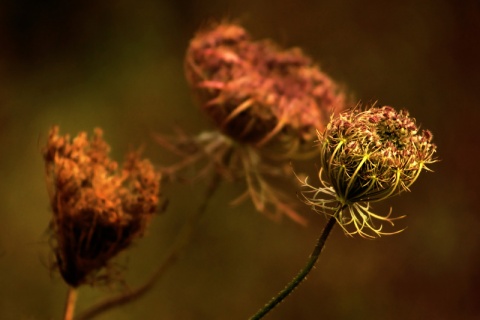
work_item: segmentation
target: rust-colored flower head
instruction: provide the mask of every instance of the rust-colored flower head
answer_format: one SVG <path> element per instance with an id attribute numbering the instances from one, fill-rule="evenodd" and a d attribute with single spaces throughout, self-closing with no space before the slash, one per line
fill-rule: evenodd
<path id="1" fill-rule="evenodd" d="M 351 110 L 332 118 L 325 131 L 318 135 L 321 153 L 321 168 L 319 175 L 323 187 L 316 188 L 305 182 L 313 196 L 306 195 L 307 202 L 317 210 L 330 212 L 339 206 L 346 208 L 340 211 L 337 220 L 347 233 L 370 237 L 377 235 L 389 234 L 382 231 L 382 226 L 375 227 L 373 220 L 375 219 L 391 223 L 390 215 L 380 216 L 370 211 L 369 203 L 384 200 L 409 189 L 423 170 L 428 170 L 427 165 L 435 162 L 436 145 L 432 143 L 432 134 L 427 130 L 419 131 L 415 121 L 405 109 L 399 112 L 388 106 L 375 107 L 362 111 L 358 109 Z"/>
<path id="2" fill-rule="evenodd" d="M 72 140 L 68 135 L 60 137 L 58 127 L 53 127 L 50 132 L 47 144 L 43 151 L 53 213 L 51 228 L 57 267 L 66 282 L 74 287 L 87 283 L 91 284 L 103 279 L 109 280 L 104 268 L 108 266 L 110 259 L 129 246 L 134 239 L 142 236 L 152 216 L 156 211 L 159 201 L 160 177 L 149 161 L 140 159 L 139 154 L 134 152 L 128 154 L 123 168 L 119 169 L 117 163 L 109 158 L 109 147 L 103 139 L 101 129 L 96 129 L 92 138 L 89 140 L 86 133 L 82 132 Z"/>
<path id="3" fill-rule="evenodd" d="M 335 83 L 326 75 L 298 48 L 283 50 L 270 41 L 252 41 L 248 33 L 238 25 L 230 23 L 221 23 L 201 31 L 193 38 L 187 51 L 185 65 L 188 82 L 199 98 L 202 108 L 222 132 L 237 141 L 258 146 L 275 141 L 287 147 L 293 155 L 299 146 L 316 138 L 316 129 L 323 129 L 332 111 L 341 111 L 344 106 L 344 96 Z"/>

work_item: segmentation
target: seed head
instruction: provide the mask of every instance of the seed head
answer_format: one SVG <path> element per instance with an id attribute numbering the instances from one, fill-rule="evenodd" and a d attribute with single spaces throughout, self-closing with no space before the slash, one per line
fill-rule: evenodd
<path id="1" fill-rule="evenodd" d="M 108 264 L 110 259 L 129 246 L 134 239 L 142 236 L 159 203 L 160 176 L 148 160 L 141 160 L 138 153 L 133 152 L 127 155 L 123 168 L 119 171 L 117 162 L 111 160 L 108 155 L 110 148 L 103 139 L 101 129 L 96 129 L 90 141 L 84 131 L 72 140 L 67 136 L 59 136 L 59 127 L 53 127 L 50 132 L 47 144 L 43 151 L 53 216 L 51 225 L 56 265 L 65 281 L 74 288 L 85 283 L 91 284 L 103 279 L 108 281 L 108 275 L 101 272 Z"/>
<path id="2" fill-rule="evenodd" d="M 321 168 L 319 174 L 323 187 L 316 188 L 304 182 L 314 196 L 307 196 L 307 202 L 317 209 L 328 212 L 336 208 L 332 203 L 337 203 L 346 209 L 346 213 L 342 210 L 337 219 L 348 235 L 357 233 L 362 236 L 383 235 L 382 226 L 374 227 L 372 219 L 378 219 L 393 224 L 390 215 L 384 216 L 376 215 L 369 210 L 369 203 L 384 200 L 392 196 L 408 190 L 417 179 L 423 170 L 428 170 L 427 165 L 435 162 L 434 155 L 436 151 L 436 145 L 432 143 L 432 134 L 427 130 L 419 131 L 414 119 L 410 117 L 408 112 L 404 110 L 398 112 L 389 106 L 385 106 L 380 108 L 374 107 L 364 111 L 357 109 L 345 112 L 336 117 L 332 117 L 330 122 L 323 133 L 319 133 Z M 326 195 L 332 199 L 320 199 Z"/>
<path id="3" fill-rule="evenodd" d="M 238 24 L 221 23 L 201 31 L 193 38 L 187 51 L 185 66 L 188 81 L 198 97 L 202 108 L 220 130 L 234 140 L 259 147 L 269 142 L 276 142 L 286 146 L 294 154 L 306 141 L 314 141 L 316 129 L 323 129 L 332 110 L 339 111 L 344 107 L 344 96 L 335 83 L 326 75 L 298 48 L 283 50 L 269 40 L 252 41 L 249 34 Z"/>

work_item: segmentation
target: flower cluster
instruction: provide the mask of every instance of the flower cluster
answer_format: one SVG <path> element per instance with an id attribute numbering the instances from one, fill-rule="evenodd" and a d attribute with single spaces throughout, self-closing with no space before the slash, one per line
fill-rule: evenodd
<path id="1" fill-rule="evenodd" d="M 230 23 L 221 23 L 201 31 L 193 38 L 187 51 L 185 65 L 187 78 L 199 99 L 203 109 L 222 132 L 236 141 L 261 147 L 268 142 L 276 142 L 294 156 L 305 143 L 315 140 L 316 129 L 324 128 L 331 112 L 343 109 L 345 101 L 344 95 L 333 81 L 326 75 L 298 48 L 283 50 L 271 41 L 252 41 L 249 35 L 241 26 Z"/>
<path id="2" fill-rule="evenodd" d="M 347 234 L 358 234 L 367 236 L 388 234 L 382 231 L 382 226 L 375 227 L 372 220 L 377 219 L 393 224 L 390 215 L 380 216 L 370 211 L 369 203 L 383 200 L 409 189 L 423 170 L 429 170 L 427 165 L 435 162 L 434 155 L 437 146 L 432 143 L 432 134 L 427 130 L 419 131 L 414 119 L 404 110 L 399 112 L 388 106 L 374 107 L 363 111 L 356 109 L 345 112 L 332 119 L 323 133 L 319 133 L 321 168 L 319 175 L 323 187 L 317 188 L 305 182 L 311 196 L 306 195 L 307 202 L 316 209 L 325 212 L 337 211 L 339 206 L 347 211 L 340 210 L 336 218 Z"/>
<path id="3" fill-rule="evenodd" d="M 108 274 L 102 274 L 102 270 L 107 267 L 110 259 L 129 246 L 135 238 L 142 236 L 159 203 L 160 177 L 148 160 L 141 160 L 138 153 L 133 152 L 127 155 L 123 168 L 119 171 L 117 162 L 111 160 L 108 155 L 110 148 L 103 139 L 101 129 L 96 129 L 90 141 L 84 131 L 71 141 L 70 136 L 60 136 L 58 127 L 53 127 L 50 132 L 47 144 L 43 151 L 53 213 L 53 219 L 51 225 L 56 265 L 65 281 L 74 288 L 85 283 L 93 283 L 103 279 L 108 280 Z"/>
<path id="4" fill-rule="evenodd" d="M 191 41 L 185 56 L 185 70 L 187 80 L 204 111 L 216 127 L 214 132 L 204 132 L 195 137 L 190 137 L 180 134 L 173 138 L 157 135 L 157 141 L 166 148 L 183 157 L 182 161 L 164 170 L 166 174 L 173 177 L 179 170 L 203 162 L 207 163 L 199 172 L 198 176 L 213 172 L 229 179 L 244 179 L 247 185 L 247 191 L 232 203 L 237 203 L 243 199 L 251 199 L 257 210 L 276 220 L 284 215 L 304 225 L 306 220 L 293 210 L 288 203 L 291 199 L 271 184 L 272 179 L 294 182 L 294 177 L 290 168 L 290 160 L 311 157 L 319 152 L 309 144 L 316 139 L 316 129 L 325 127 L 331 114 L 344 108 L 345 96 L 335 83 L 326 75 L 298 48 L 284 50 L 269 40 L 253 41 L 245 29 L 235 23 L 221 22 L 200 30 Z"/>

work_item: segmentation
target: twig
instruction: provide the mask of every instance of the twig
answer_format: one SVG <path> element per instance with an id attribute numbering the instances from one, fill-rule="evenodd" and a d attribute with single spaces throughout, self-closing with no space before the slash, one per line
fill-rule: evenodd
<path id="1" fill-rule="evenodd" d="M 64 314 L 64 320 L 72 320 L 74 317 L 75 308 L 76 304 L 77 296 L 78 292 L 76 288 L 69 286 L 68 289 L 66 302 Z"/>
<path id="2" fill-rule="evenodd" d="M 316 245 L 306 264 L 302 270 L 294 277 L 292 281 L 263 307 L 256 314 L 249 319 L 252 320 L 257 320 L 262 318 L 275 307 L 286 298 L 289 294 L 293 292 L 296 287 L 304 280 L 311 270 L 317 261 L 321 253 L 327 239 L 336 222 L 336 217 L 341 210 L 343 210 L 343 206 L 339 205 L 338 209 L 333 216 L 331 216 L 324 228 L 322 233 L 317 241 Z"/>

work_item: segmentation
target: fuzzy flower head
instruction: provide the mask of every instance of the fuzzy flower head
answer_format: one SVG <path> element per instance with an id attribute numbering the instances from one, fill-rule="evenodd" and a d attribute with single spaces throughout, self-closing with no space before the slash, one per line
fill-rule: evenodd
<path id="1" fill-rule="evenodd" d="M 128 154 L 122 169 L 118 168 L 117 162 L 111 160 L 108 155 L 110 148 L 103 139 L 101 129 L 96 129 L 90 140 L 84 131 L 72 140 L 68 135 L 60 137 L 58 127 L 53 127 L 50 132 L 47 144 L 43 151 L 53 217 L 51 224 L 53 245 L 56 261 L 56 265 L 65 281 L 74 288 L 85 283 L 95 283 L 101 280 L 110 280 L 105 268 L 109 266 L 109 260 L 128 247 L 133 240 L 143 235 L 145 229 L 156 210 L 159 202 L 160 177 L 148 160 L 142 160 L 136 152 Z"/>
<path id="2" fill-rule="evenodd" d="M 304 182 L 310 190 L 305 195 L 308 203 L 316 209 L 327 213 L 336 210 L 339 205 L 342 209 L 335 218 L 349 235 L 358 234 L 365 237 L 372 237 L 390 233 L 382 232 L 382 225 L 374 226 L 374 220 L 386 221 L 393 225 L 391 215 L 381 216 L 370 211 L 369 203 L 386 199 L 409 189 L 423 170 L 429 171 L 427 166 L 435 161 L 436 145 L 432 143 L 432 134 L 427 130 L 420 131 L 414 120 L 405 109 L 399 112 L 388 106 L 380 107 L 373 107 L 364 111 L 357 109 L 345 112 L 332 118 L 324 132 L 318 134 L 321 153 L 321 168 L 319 176 L 323 186 L 318 189 Z"/>
<path id="3" fill-rule="evenodd" d="M 268 143 L 284 146 L 291 155 L 295 155 L 306 142 L 313 141 L 316 137 L 316 129 L 324 128 L 332 111 L 340 111 L 344 104 L 344 96 L 335 83 L 326 75 L 298 48 L 283 50 L 269 40 L 252 41 L 249 34 L 240 26 L 232 23 L 220 23 L 199 32 L 192 40 L 186 54 L 185 65 L 187 79 L 200 101 L 202 108 L 222 133 L 239 142 L 253 145 L 258 147 Z"/>

